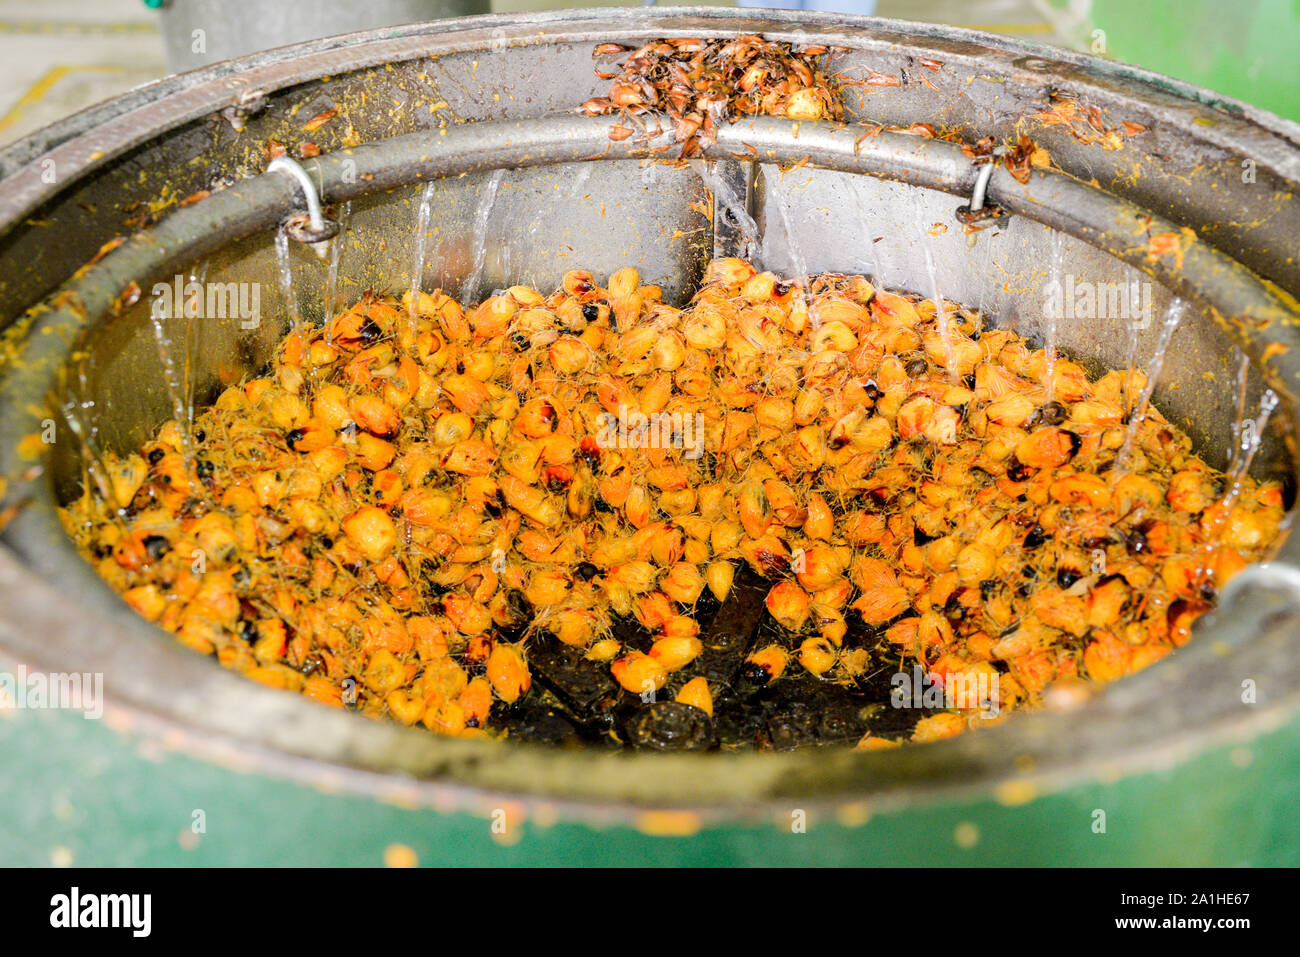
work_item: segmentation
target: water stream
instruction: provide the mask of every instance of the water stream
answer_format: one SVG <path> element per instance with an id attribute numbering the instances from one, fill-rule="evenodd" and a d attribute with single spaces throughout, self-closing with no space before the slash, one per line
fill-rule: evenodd
<path id="1" fill-rule="evenodd" d="M 1054 395 L 1057 352 L 1056 348 L 1058 323 L 1064 302 L 1064 268 L 1063 235 L 1057 231 L 1053 231 L 1050 238 L 1051 256 L 1049 270 L 1049 285 L 1057 291 L 1050 308 L 1044 308 L 1045 334 L 1045 343 L 1044 352 L 1046 364 L 1045 376 L 1046 400 L 1050 402 L 1054 399 Z"/>
<path id="2" fill-rule="evenodd" d="M 339 231 L 330 242 L 329 261 L 323 305 L 323 321 L 327 343 L 332 343 L 332 334 L 330 320 L 339 308 L 336 301 L 338 293 L 338 280 L 341 258 L 346 240 L 351 211 L 351 201 L 347 201 L 339 210 Z"/>
<path id="3" fill-rule="evenodd" d="M 155 300 L 150 310 L 150 318 L 162 374 L 170 399 L 173 417 L 180 428 L 184 454 L 187 459 L 192 456 L 189 421 L 190 416 L 172 348 L 172 342 L 164 324 L 173 317 L 163 314 L 167 311 L 161 308 L 161 300 Z M 183 314 L 185 310 L 183 300 L 174 307 Z"/>
<path id="4" fill-rule="evenodd" d="M 286 309 L 290 322 L 291 331 L 300 332 L 303 324 L 301 311 L 294 286 L 292 264 L 289 245 L 289 237 L 283 228 L 275 233 L 275 247 L 278 269 L 278 279 L 281 295 L 286 305 Z"/>
<path id="5" fill-rule="evenodd" d="M 460 289 L 460 300 L 467 305 L 479 301 L 479 293 L 486 261 L 487 247 L 487 230 L 505 170 L 498 169 L 493 171 L 478 202 L 474 220 L 471 240 L 472 246 L 472 263 L 470 272 Z"/>
<path id="6" fill-rule="evenodd" d="M 1272 414 L 1278 403 L 1278 397 L 1272 389 L 1266 389 L 1260 398 L 1259 411 L 1253 419 L 1243 419 L 1236 439 L 1232 464 L 1227 474 L 1228 490 L 1223 501 L 1225 516 L 1235 504 L 1241 493 L 1242 485 L 1262 445 L 1264 433 Z"/>
<path id="7" fill-rule="evenodd" d="M 1114 466 L 1117 475 L 1123 474 L 1128 466 L 1128 462 L 1137 433 L 1149 410 L 1151 398 L 1157 383 L 1171 339 L 1186 312 L 1187 305 L 1181 298 L 1174 298 L 1163 315 L 1157 341 L 1147 368 L 1147 378 L 1137 403 L 1130 411 L 1130 419 L 1123 443 L 1116 458 Z M 1136 342 L 1130 339 L 1130 360 L 1127 368 L 1130 374 L 1134 368 L 1133 355 L 1136 351 Z M 1131 328 L 1130 333 L 1134 338 L 1137 332 Z"/>
<path id="8" fill-rule="evenodd" d="M 789 262 L 798 281 L 798 296 L 807 308 L 811 303 L 810 275 L 807 263 L 796 241 L 785 199 L 779 191 L 769 192 L 771 206 L 775 207 L 781 226 L 781 237 L 784 242 L 784 249 L 776 243 L 770 229 L 764 229 L 761 241 L 761 256 L 764 268 L 783 251 Z M 819 325 L 817 317 L 809 313 L 809 323 L 811 328 L 816 329 Z"/>
<path id="9" fill-rule="evenodd" d="M 933 302 L 936 310 L 936 326 L 939 333 L 943 356 L 944 368 L 953 384 L 958 383 L 957 367 L 950 320 L 939 288 L 937 271 L 929 244 L 923 240 L 922 248 L 927 272 L 930 283 Z"/>
<path id="10" fill-rule="evenodd" d="M 437 181 L 430 181 L 423 189 L 418 207 L 415 230 L 415 247 L 410 276 L 411 299 L 408 315 L 408 337 L 413 342 L 418 320 L 418 303 L 419 295 L 423 290 L 423 279 L 427 242 L 433 195 Z"/>

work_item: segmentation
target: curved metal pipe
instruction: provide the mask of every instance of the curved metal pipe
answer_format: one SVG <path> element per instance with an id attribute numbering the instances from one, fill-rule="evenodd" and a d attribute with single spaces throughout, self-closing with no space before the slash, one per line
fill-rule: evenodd
<path id="1" fill-rule="evenodd" d="M 266 173 L 282 172 L 294 178 L 301 187 L 308 210 L 308 221 L 305 225 L 295 228 L 286 227 L 292 239 L 311 244 L 318 255 L 322 257 L 328 253 L 327 241 L 337 234 L 339 228 L 338 224 L 324 218 L 319 197 L 314 184 L 299 163 L 285 154 L 276 157 L 267 165 Z"/>
<path id="2" fill-rule="evenodd" d="M 992 160 L 981 166 L 969 204 L 970 213 L 976 213 L 982 210 L 985 204 L 988 185 L 994 171 L 995 161 Z"/>

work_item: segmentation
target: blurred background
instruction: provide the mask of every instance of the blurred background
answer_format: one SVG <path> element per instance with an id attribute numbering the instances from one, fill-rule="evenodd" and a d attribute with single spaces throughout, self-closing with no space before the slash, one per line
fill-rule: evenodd
<path id="1" fill-rule="evenodd" d="M 545 0 L 297 0 L 292 4 L 261 0 L 73 0 L 0 0 L 0 145 L 8 144 L 60 117 L 171 72 L 286 43 L 357 30 L 457 15 L 627 5 L 599 0 L 568 4 Z M 1300 19 L 1300 0 L 1145 0 L 1140 4 L 1127 0 L 779 0 L 773 3 L 746 2 L 739 5 L 792 7 L 944 23 L 1090 52 L 1164 73 L 1300 120 L 1300 57 L 1295 56 Z M 704 0 L 703 6 L 735 6 L 733 0 Z"/>

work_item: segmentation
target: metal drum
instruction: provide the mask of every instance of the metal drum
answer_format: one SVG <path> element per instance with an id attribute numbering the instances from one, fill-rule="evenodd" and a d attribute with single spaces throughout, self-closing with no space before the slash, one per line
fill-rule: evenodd
<path id="1" fill-rule="evenodd" d="M 238 316 L 167 320 L 167 345 L 195 403 L 209 402 L 226 380 L 263 369 L 288 320 L 274 230 L 307 202 L 297 179 L 266 168 L 267 141 L 320 149 L 302 165 L 339 231 L 337 239 L 288 247 L 294 307 L 310 320 L 370 289 L 491 289 L 523 281 L 550 288 L 571 267 L 607 273 L 628 263 L 682 302 L 712 255 L 747 251 L 769 270 L 865 272 L 889 287 L 928 292 L 927 250 L 949 298 L 981 307 L 995 322 L 1042 342 L 1041 290 L 1056 241 L 1076 282 L 1149 284 L 1152 317 L 1136 343 L 1140 363 L 1152 354 L 1172 296 L 1192 305 L 1168 347 L 1154 401 L 1216 467 L 1226 463 L 1240 402 L 1253 411 L 1266 386 L 1279 398 L 1253 471 L 1296 489 L 1300 201 L 1300 128 L 1240 103 L 1117 63 L 963 30 L 843 16 L 687 9 L 566 12 L 451 20 L 306 43 L 168 78 L 58 123 L 0 153 L 0 322 L 7 324 L 0 392 L 0 468 L 14 512 L 0 550 L 0 652 L 38 668 L 103 672 L 113 714 L 196 755 L 236 761 L 255 772 L 438 807 L 490 808 L 507 799 L 592 823 L 618 823 L 671 812 L 696 825 L 765 821 L 795 805 L 815 816 L 854 807 L 877 813 L 986 797 L 1045 794 L 1087 779 L 1139 776 L 1277 730 L 1294 755 L 1300 690 L 1300 542 L 1285 538 L 1274 560 L 1241 574 L 1183 652 L 1108 688 L 1078 710 L 1018 714 L 995 729 L 878 754 L 825 748 L 771 753 L 627 754 L 454 740 L 333 711 L 254 685 L 187 651 L 132 612 L 79 557 L 59 526 L 53 507 L 74 489 L 86 449 L 134 447 L 174 411 L 149 311 L 149 289 L 177 278 L 260 283 L 263 319 L 251 326 Z M 610 142 L 609 119 L 579 116 L 573 107 L 604 91 L 591 66 L 595 43 L 743 34 L 844 47 L 834 66 L 847 78 L 890 77 L 848 88 L 848 125 L 760 118 L 725 127 L 699 165 L 665 165 L 667 138 Z M 908 131 L 919 123 L 967 141 L 1025 133 L 1053 159 L 1022 184 L 1000 166 L 986 180 L 957 143 Z M 1061 323 L 1057 346 L 1080 360 L 1123 367 L 1128 347 L 1125 319 L 1102 313 Z M 995 227 L 967 235 L 954 214 L 978 190 L 1008 213 Z M 25 459 L 18 443 L 53 416 L 68 439 Z M 434 219 L 417 257 L 416 213 L 427 188 Z M 705 176 L 738 198 L 707 215 Z M 735 205 L 755 220 L 760 236 L 746 248 Z M 1151 254 L 1150 236 L 1179 236 L 1169 254 Z M 1242 703 L 1246 679 L 1259 682 L 1259 698 Z M 1248 357 L 1244 397 L 1239 388 L 1239 355 Z"/>

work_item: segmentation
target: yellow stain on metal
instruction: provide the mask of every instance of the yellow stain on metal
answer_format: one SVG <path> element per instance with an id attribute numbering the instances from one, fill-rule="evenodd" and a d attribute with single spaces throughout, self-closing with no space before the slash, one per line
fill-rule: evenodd
<path id="1" fill-rule="evenodd" d="M 1018 806 L 1028 804 L 1038 796 L 1038 788 L 1030 781 L 1008 781 L 996 787 L 995 796 L 998 802 L 1005 806 Z"/>
<path id="2" fill-rule="evenodd" d="M 856 828 L 864 825 L 871 819 L 871 812 L 869 806 L 864 802 L 853 802 L 841 805 L 836 808 L 835 815 L 838 823 L 847 828 Z"/>
<path id="3" fill-rule="evenodd" d="M 414 868 L 418 866 L 418 856 L 412 848 L 404 844 L 396 843 L 387 846 L 384 851 L 383 858 L 385 867 L 392 868 Z"/>
<path id="4" fill-rule="evenodd" d="M 978 843 L 980 835 L 977 825 L 968 821 L 958 823 L 954 831 L 954 841 L 961 849 L 971 849 Z"/>
<path id="5" fill-rule="evenodd" d="M 109 73 L 122 72 L 120 67 L 104 65 L 60 65 L 51 68 L 19 98 L 17 102 L 0 118 L 0 133 L 20 121 L 28 110 L 39 103 L 48 96 L 58 83 L 69 76 L 79 73 Z"/>
<path id="6" fill-rule="evenodd" d="M 695 835 L 702 829 L 703 823 L 699 815 L 688 811 L 649 811 L 638 814 L 633 825 L 639 832 L 648 836 L 663 837 L 686 837 Z"/>

